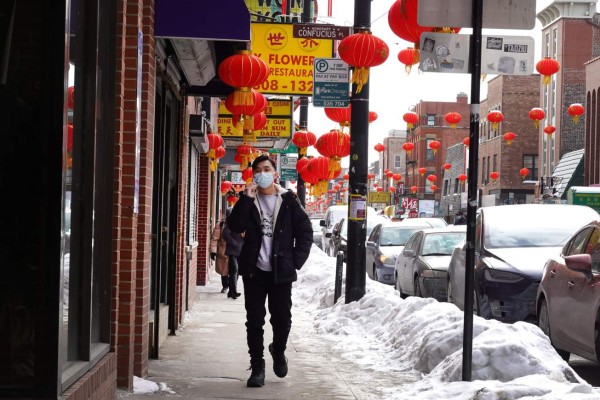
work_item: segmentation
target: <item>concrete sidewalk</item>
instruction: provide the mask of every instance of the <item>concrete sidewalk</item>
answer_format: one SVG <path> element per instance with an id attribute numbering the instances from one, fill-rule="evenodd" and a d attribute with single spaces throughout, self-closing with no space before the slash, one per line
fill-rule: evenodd
<path id="1" fill-rule="evenodd" d="M 175 393 L 163 392 L 144 394 L 136 394 L 119 391 L 118 397 L 130 400 L 153 399 L 160 397 L 174 397 L 186 399 L 352 399 L 384 399 L 383 388 L 397 385 L 392 376 L 372 371 L 363 371 L 354 364 L 344 360 L 341 355 L 333 351 L 333 344 L 315 332 L 309 314 L 298 308 L 293 308 L 293 325 L 286 355 L 289 361 L 289 375 L 283 379 L 277 378 L 272 371 L 272 358 L 265 348 L 266 373 L 266 385 L 261 388 L 246 388 L 246 381 L 250 374 L 245 331 L 245 315 L 243 296 L 236 300 L 228 299 L 225 294 L 220 293 L 219 279 L 213 276 L 212 283 L 204 287 L 197 287 L 198 293 L 193 309 L 187 317 L 183 328 L 174 336 L 169 336 L 160 351 L 160 360 L 150 360 L 148 380 L 166 384 Z M 265 328 L 265 347 L 271 342 L 271 330 L 268 313 Z M 244 292 L 240 280 L 240 291 Z"/>

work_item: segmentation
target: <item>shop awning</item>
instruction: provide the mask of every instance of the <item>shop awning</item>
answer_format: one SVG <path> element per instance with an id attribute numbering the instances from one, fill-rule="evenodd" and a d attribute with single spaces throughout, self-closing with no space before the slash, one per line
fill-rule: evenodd
<path id="1" fill-rule="evenodd" d="M 155 36 L 164 38 L 197 39 L 224 41 L 250 41 L 250 14 L 244 0 L 213 1 L 209 2 L 196 0 L 156 0 L 155 17 Z"/>

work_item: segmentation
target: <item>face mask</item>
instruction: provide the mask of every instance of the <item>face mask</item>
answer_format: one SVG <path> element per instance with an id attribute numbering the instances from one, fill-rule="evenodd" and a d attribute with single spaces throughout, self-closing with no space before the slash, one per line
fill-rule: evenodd
<path id="1" fill-rule="evenodd" d="M 262 172 L 254 175 L 254 180 L 257 184 L 260 187 L 264 189 L 268 188 L 274 181 L 274 174 L 272 173 L 266 172 Z"/>

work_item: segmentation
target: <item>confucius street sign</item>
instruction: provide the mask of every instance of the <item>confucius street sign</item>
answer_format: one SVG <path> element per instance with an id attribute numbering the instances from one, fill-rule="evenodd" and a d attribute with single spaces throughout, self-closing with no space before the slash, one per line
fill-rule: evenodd
<path id="1" fill-rule="evenodd" d="M 349 26 L 341 26 L 321 24 L 293 24 L 293 38 L 310 38 L 323 39 L 340 40 L 348 36 L 352 33 L 352 28 Z"/>

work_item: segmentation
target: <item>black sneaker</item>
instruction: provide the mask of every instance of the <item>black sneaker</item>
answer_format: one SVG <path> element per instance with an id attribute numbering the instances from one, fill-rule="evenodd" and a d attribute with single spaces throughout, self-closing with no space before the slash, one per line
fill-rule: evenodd
<path id="1" fill-rule="evenodd" d="M 269 351 L 273 359 L 273 371 L 277 377 L 282 378 L 286 376 L 288 372 L 287 358 L 285 357 L 284 352 L 275 352 L 273 349 L 273 345 L 272 342 L 269 346 Z"/>
<path id="2" fill-rule="evenodd" d="M 250 376 L 247 382 L 247 387 L 260 387 L 264 386 L 265 374 L 265 364 L 264 360 L 260 360 L 260 362 L 251 362 L 251 366 L 250 368 L 252 371 Z"/>

